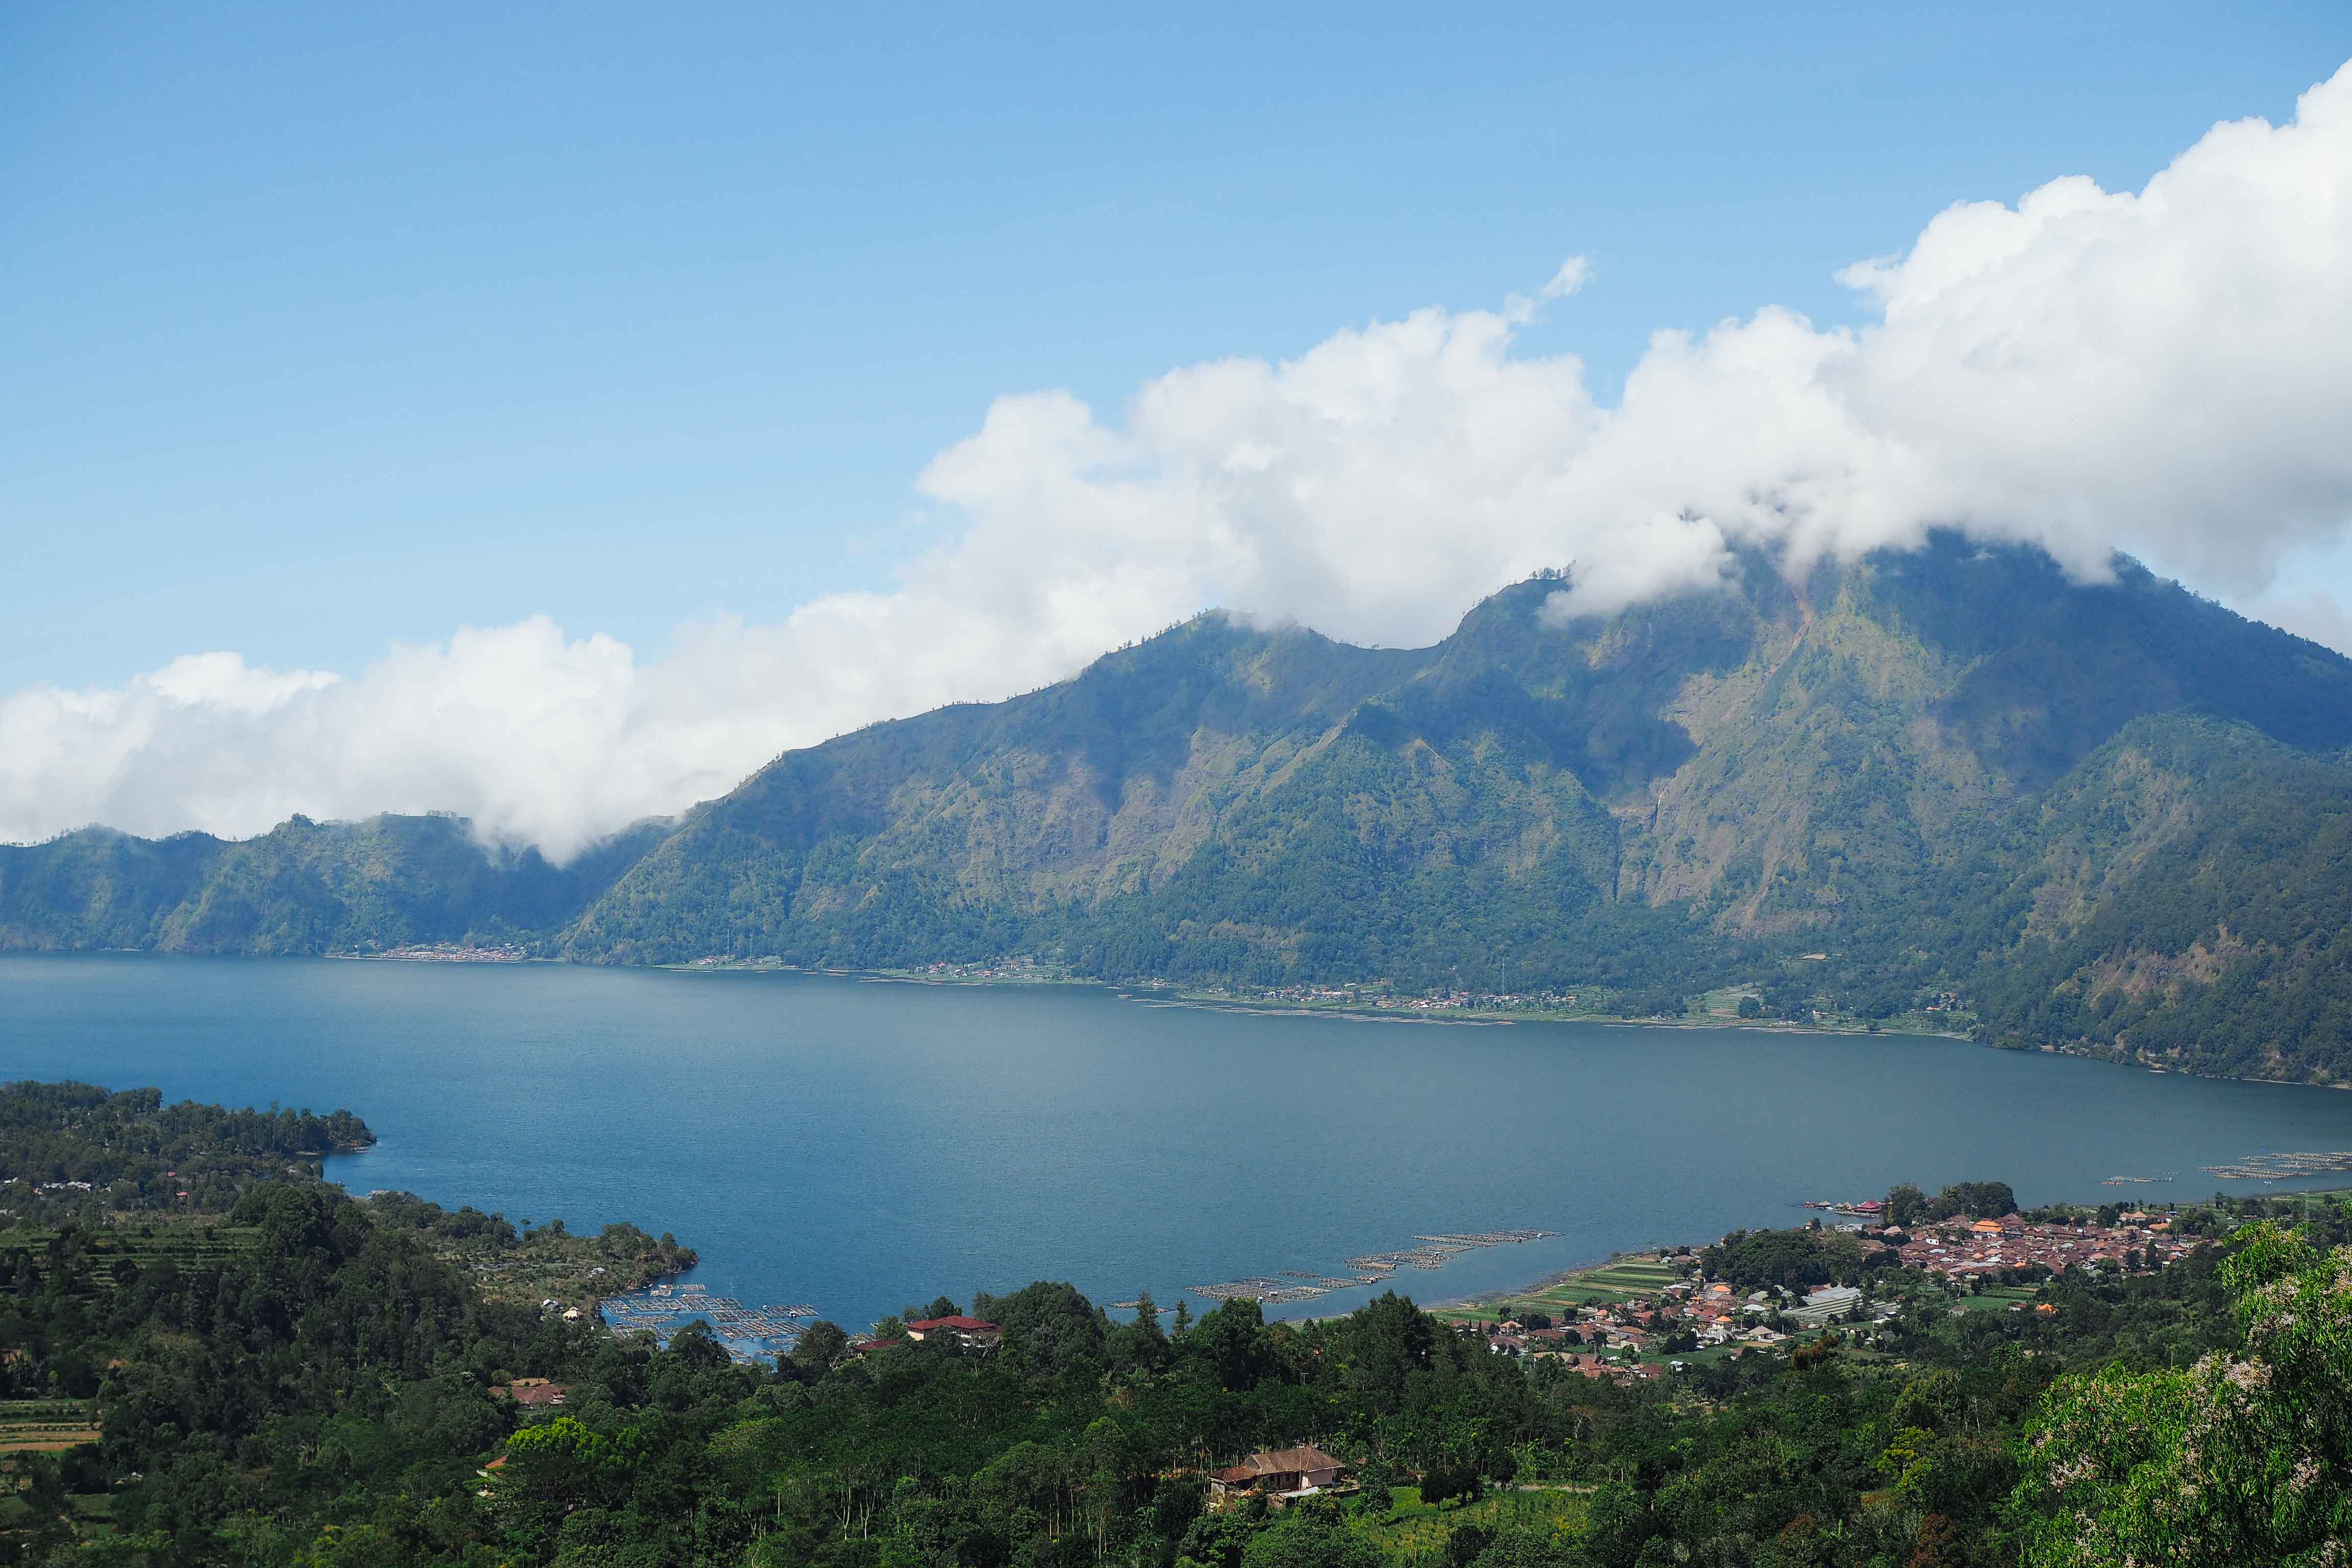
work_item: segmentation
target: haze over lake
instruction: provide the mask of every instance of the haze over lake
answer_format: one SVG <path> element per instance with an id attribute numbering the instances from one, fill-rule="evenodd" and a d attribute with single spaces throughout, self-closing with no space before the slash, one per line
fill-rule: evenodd
<path id="1" fill-rule="evenodd" d="M 1940 1040 L 1566 1025 L 1475 1027 L 1250 1015 L 1151 1004 L 1097 988 L 929 986 L 810 975 L 556 967 L 21 954 L 0 956 L 0 1076 L 160 1086 L 166 1098 L 354 1110 L 383 1139 L 374 1151 L 330 1162 L 331 1179 L 585 1227 L 625 1217 L 700 1248 L 699 1281 L 749 1301 L 805 1301 L 855 1327 L 911 1302 L 1066 1278 L 1100 1301 L 1286 1270 L 1333 1272 L 1350 1256 L 1406 1247 L 1417 1234 L 1527 1227 L 1560 1232 L 1556 1240 L 1470 1253 L 1438 1272 L 1401 1271 L 1393 1285 L 1426 1300 L 1516 1285 L 1621 1247 L 1706 1240 L 1733 1226 L 1799 1223 L 1803 1199 L 1880 1194 L 1895 1180 L 2008 1179 L 2022 1202 L 2137 1200 L 2263 1189 L 2198 1169 L 2262 1152 L 2352 1148 L 2352 1094 L 2177 1077 Z M 1291 1315 L 1349 1308 L 1361 1289 L 1283 1309 Z M 2103 1186 L 2111 1176 L 2171 1177 L 2148 1185 Z"/>

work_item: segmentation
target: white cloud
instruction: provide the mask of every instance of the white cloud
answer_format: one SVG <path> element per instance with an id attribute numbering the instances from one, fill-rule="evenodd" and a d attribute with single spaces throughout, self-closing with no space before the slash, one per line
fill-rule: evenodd
<path id="1" fill-rule="evenodd" d="M 1569 258 L 1538 292 L 1545 301 L 1559 299 L 1577 292 L 1591 279 L 1591 268 L 1586 257 L 1580 255 Z"/>
<path id="2" fill-rule="evenodd" d="M 1578 292 L 1591 279 L 1592 270 L 1588 257 L 1577 254 L 1567 258 L 1534 297 L 1515 293 L 1508 297 L 1503 313 L 1504 319 L 1515 325 L 1526 324 L 1538 319 L 1545 304 Z"/>
<path id="3" fill-rule="evenodd" d="M 2119 544 L 2183 571 L 2203 586 L 2326 632 L 2347 622 L 2280 574 L 2344 535 L 2352 500 L 2352 76 L 2351 67 L 2305 96 L 2294 122 L 2219 125 L 2137 194 L 2061 178 L 2015 205 L 1962 204 L 1935 217 L 1906 255 L 1857 265 L 1842 276 L 1877 307 L 1870 325 L 1829 331 L 1772 307 L 1698 334 L 1658 333 L 1613 407 L 1595 404 L 1574 356 L 1516 357 L 1514 328 L 1591 276 L 1581 257 L 1497 311 L 1433 310 L 1337 333 L 1290 363 L 1231 359 L 1178 369 L 1144 385 L 1115 423 L 1062 392 L 1005 396 L 917 480 L 950 542 L 908 564 L 895 591 L 822 598 L 776 625 L 696 625 L 655 663 L 604 636 L 572 640 L 541 619 L 401 648 L 351 678 L 257 670 L 229 653 L 188 658 L 116 689 L 23 691 L 0 700 L 0 837 L 32 837 L 93 819 L 150 833 L 193 826 L 247 834 L 299 809 L 318 816 L 445 807 L 561 856 L 628 820 L 718 793 L 782 748 L 951 700 L 994 698 L 1068 674 L 1098 651 L 1214 604 L 1389 645 L 1433 640 L 1479 595 L 1538 566 L 1575 563 L 1571 611 L 1597 611 L 1716 581 L 1735 544 L 1762 543 L 1801 563 L 1916 541 L 1937 524 L 2041 543 L 2087 575 Z"/>

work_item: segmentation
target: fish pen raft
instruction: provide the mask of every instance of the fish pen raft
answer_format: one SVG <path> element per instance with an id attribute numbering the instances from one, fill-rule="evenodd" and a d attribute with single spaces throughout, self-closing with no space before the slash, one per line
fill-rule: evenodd
<path id="1" fill-rule="evenodd" d="M 755 1360 L 789 1349 L 802 1333 L 802 1320 L 815 1316 L 815 1307 L 804 1304 L 748 1306 L 731 1296 L 710 1294 L 706 1287 L 657 1286 L 641 1293 L 607 1300 L 599 1305 L 606 1325 L 621 1332 L 646 1331 L 664 1343 L 689 1322 L 703 1321 L 739 1360 Z"/>
<path id="2" fill-rule="evenodd" d="M 2206 1173 L 2227 1179 L 2273 1182 L 2300 1176 L 2352 1172 L 2352 1152 L 2313 1152 L 2255 1155 L 2232 1164 L 2201 1166 Z"/>
<path id="3" fill-rule="evenodd" d="M 1213 1301 L 1252 1298 L 1265 1305 L 1280 1305 L 1315 1298 L 1334 1290 L 1382 1283 L 1402 1267 L 1434 1271 L 1463 1253 L 1489 1247 L 1551 1238 L 1559 1233 L 1533 1228 L 1415 1236 L 1417 1247 L 1348 1258 L 1345 1267 L 1357 1272 L 1344 1276 L 1318 1276 L 1295 1269 L 1281 1270 L 1282 1278 L 1258 1277 L 1189 1288 L 1190 1293 Z"/>

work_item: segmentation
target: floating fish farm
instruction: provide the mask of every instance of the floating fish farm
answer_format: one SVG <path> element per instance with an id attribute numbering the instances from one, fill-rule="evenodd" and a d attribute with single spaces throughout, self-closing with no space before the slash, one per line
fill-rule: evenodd
<path id="1" fill-rule="evenodd" d="M 705 1286 L 661 1286 L 603 1301 L 600 1310 L 606 1325 L 620 1332 L 646 1331 L 666 1346 L 673 1335 L 690 1322 L 703 1321 L 739 1360 L 766 1359 L 790 1348 L 801 1333 L 804 1321 L 816 1317 L 816 1308 L 807 1304 L 747 1306 L 733 1297 L 710 1294 Z"/>
<path id="2" fill-rule="evenodd" d="M 2273 1182 L 2302 1176 L 2315 1175 L 2352 1171 L 2352 1152 L 2310 1152 L 2256 1155 L 2232 1164 L 2201 1166 L 2206 1173 L 2227 1179 Z"/>
<path id="3" fill-rule="evenodd" d="M 1494 1247 L 1551 1238 L 1559 1233 L 1539 1230 L 1521 1229 L 1469 1233 L 1452 1233 L 1414 1237 L 1419 1246 L 1346 1259 L 1347 1275 L 1318 1276 L 1297 1270 L 1282 1270 L 1280 1278 L 1260 1277 L 1189 1287 L 1189 1294 L 1217 1301 L 1246 1298 L 1272 1306 L 1312 1299 L 1335 1290 L 1382 1283 L 1402 1267 L 1435 1270 L 1463 1253 Z"/>

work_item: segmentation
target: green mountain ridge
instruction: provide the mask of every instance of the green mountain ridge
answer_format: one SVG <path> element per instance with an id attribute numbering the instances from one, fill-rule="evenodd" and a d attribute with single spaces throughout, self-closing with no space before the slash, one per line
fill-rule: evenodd
<path id="1" fill-rule="evenodd" d="M 476 842 L 465 819 L 438 816 L 383 816 L 357 823 L 318 823 L 299 816 L 264 836 L 237 842 L 194 832 L 151 841 L 101 827 L 84 828 L 35 846 L 0 846 L 0 949 L 53 951 L 129 948 L 205 954 L 295 955 L 380 951 L 415 943 L 524 942 L 569 923 L 669 829 L 667 820 L 641 823 L 556 868 L 533 849 L 491 851 Z"/>
<path id="2" fill-rule="evenodd" d="M 2352 966 L 2336 951 L 2352 910 L 2352 660 L 2212 605 L 2122 560 L 2109 583 L 2074 584 L 2039 552 L 1939 538 L 1922 550 L 1819 567 L 1795 584 L 1763 557 L 1744 558 L 1725 587 L 1595 618 L 1566 619 L 1556 574 L 1502 589 L 1431 648 L 1375 650 L 1212 614 L 1104 658 L 1071 680 L 1003 702 L 954 706 L 783 754 L 726 796 L 622 837 L 568 868 L 468 848 L 461 824 L 425 832 L 412 817 L 329 828 L 299 822 L 242 847 L 84 836 L 0 852 L 0 945 L 310 952 L 493 932 L 578 963 L 670 963 L 718 957 L 870 969 L 1037 953 L 1098 978 L 1275 984 L 1366 981 L 1498 993 L 1584 985 L 1661 999 L 1742 981 L 1784 1009 L 1821 993 L 1865 1016 L 1893 1016 L 1937 992 L 1960 992 L 1998 1043 L 2095 1050 L 2183 1070 L 2352 1082 Z"/>

